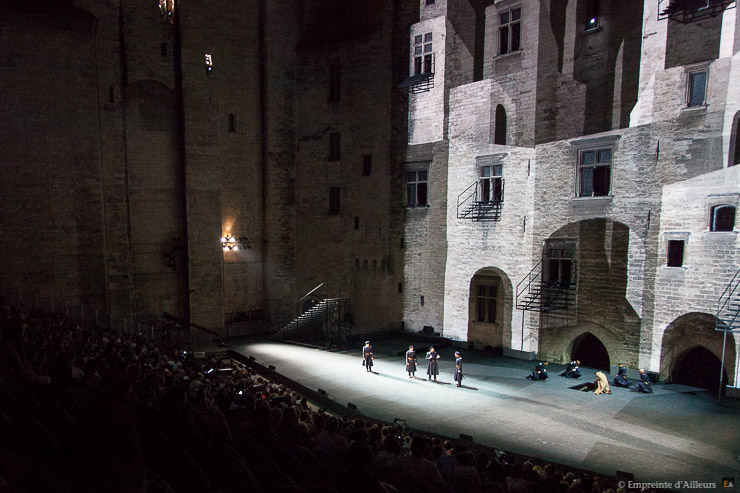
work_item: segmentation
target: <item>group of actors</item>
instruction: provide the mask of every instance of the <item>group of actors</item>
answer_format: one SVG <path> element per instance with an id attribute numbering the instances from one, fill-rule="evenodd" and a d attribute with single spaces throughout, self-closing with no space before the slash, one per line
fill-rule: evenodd
<path id="1" fill-rule="evenodd" d="M 427 373 L 428 380 L 436 382 L 439 374 L 439 367 L 438 362 L 440 355 L 430 346 L 425 358 L 427 362 Z M 409 378 L 416 378 L 416 374 L 418 364 L 416 352 L 413 346 L 409 346 L 406 356 L 406 368 Z M 373 350 L 370 341 L 366 341 L 362 351 L 363 365 L 366 369 L 366 372 L 371 372 L 373 364 Z M 453 377 L 457 387 L 462 387 L 461 383 L 463 378 L 463 362 L 459 351 L 455 351 L 455 369 Z"/>
<path id="2" fill-rule="evenodd" d="M 627 378 L 627 370 L 623 363 L 619 363 L 617 375 L 613 378 L 613 385 L 625 388 L 630 388 L 643 393 L 652 393 L 652 382 L 648 374 L 643 369 L 639 369 L 639 381 L 633 384 Z M 425 358 L 427 362 L 427 373 L 428 380 L 436 382 L 439 371 L 438 361 L 441 356 L 430 346 Z M 611 394 L 610 384 L 605 374 L 601 371 L 595 371 L 595 387 L 594 395 Z M 406 356 L 406 368 L 409 378 L 416 378 L 415 374 L 418 366 L 416 352 L 413 346 L 409 346 Z M 543 361 L 538 363 L 526 378 L 535 381 L 548 380 L 547 362 Z M 563 377 L 577 379 L 582 376 L 579 360 L 572 360 L 559 375 Z M 368 340 L 362 350 L 362 363 L 367 372 L 372 372 L 373 360 L 373 349 Z M 455 351 L 455 370 L 452 378 L 460 388 L 463 377 L 463 362 L 460 352 Z"/>
<path id="3" fill-rule="evenodd" d="M 618 371 L 613 380 L 613 385 L 625 388 L 634 388 L 636 391 L 644 393 L 652 393 L 652 382 L 645 370 L 639 368 L 639 381 L 633 384 L 627 379 L 627 369 L 621 362 L 618 366 Z M 595 372 L 596 379 L 594 383 L 596 387 L 594 394 L 598 395 L 603 394 L 611 394 L 609 382 L 605 374 L 599 370 Z M 544 361 L 537 364 L 531 373 L 525 378 L 536 381 L 547 380 L 548 376 L 547 368 L 548 362 Z M 563 371 L 559 375 L 566 378 L 573 378 L 577 379 L 582 376 L 579 360 L 574 360 L 569 363 Z"/>

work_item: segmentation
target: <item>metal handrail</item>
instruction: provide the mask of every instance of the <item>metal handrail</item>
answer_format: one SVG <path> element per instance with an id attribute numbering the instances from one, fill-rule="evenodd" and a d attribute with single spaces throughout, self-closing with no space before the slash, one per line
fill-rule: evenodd
<path id="1" fill-rule="evenodd" d="M 719 297 L 717 303 L 716 324 L 715 328 L 719 327 L 720 316 L 727 306 L 734 298 L 736 291 L 740 292 L 737 287 L 740 287 L 740 269 L 738 269 Z M 728 323 L 722 324 L 727 327 L 732 327 L 737 320 L 739 311 L 735 312 Z"/>
<path id="2" fill-rule="evenodd" d="M 533 280 L 542 275 L 541 269 L 532 277 L 533 272 L 541 267 L 542 261 L 541 259 L 530 271 L 529 273 L 525 275 L 523 279 L 517 284 L 516 289 L 516 299 L 518 300 L 519 296 L 524 293 L 524 291 L 526 288 L 530 294 L 532 292 L 531 287 Z M 520 286 L 526 281 L 529 283 L 520 291 Z"/>
<path id="3" fill-rule="evenodd" d="M 461 219 L 460 213 L 460 209 L 465 203 L 469 201 L 472 196 L 473 200 L 473 203 L 477 202 L 478 188 L 478 182 L 476 181 L 459 194 L 457 198 L 457 217 Z M 470 194 L 461 202 L 460 200 L 462 196 L 468 192 L 472 188 L 475 190 Z"/>

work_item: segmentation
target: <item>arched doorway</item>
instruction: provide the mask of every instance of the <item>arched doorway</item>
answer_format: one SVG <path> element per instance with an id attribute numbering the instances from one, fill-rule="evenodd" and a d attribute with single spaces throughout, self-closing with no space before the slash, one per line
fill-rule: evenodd
<path id="1" fill-rule="evenodd" d="M 587 332 L 575 339 L 572 346 L 571 356 L 571 360 L 580 360 L 581 366 L 609 371 L 610 369 L 610 359 L 607 350 L 601 341 L 591 333 Z"/>
<path id="2" fill-rule="evenodd" d="M 483 348 L 488 346 L 492 348 L 502 348 L 511 337 L 511 321 L 512 301 L 511 296 L 512 290 L 511 283 L 507 275 L 499 269 L 492 267 L 488 267 L 478 270 L 470 280 L 468 310 L 468 341 L 474 344 L 475 348 Z"/>
<path id="3" fill-rule="evenodd" d="M 717 391 L 719 382 L 718 381 L 721 369 L 721 361 L 710 350 L 702 346 L 696 346 L 683 352 L 677 359 L 672 368 L 671 377 L 671 382 L 710 390 Z M 723 381 L 722 386 L 727 385 L 728 379 L 726 370 L 722 374 Z"/>
<path id="4" fill-rule="evenodd" d="M 721 360 L 724 353 L 725 363 L 722 381 L 732 381 L 734 377 L 734 364 L 736 360 L 735 341 L 732 333 L 725 334 L 715 329 L 716 317 L 707 313 L 693 312 L 682 315 L 674 320 L 664 331 L 661 350 L 660 378 L 664 381 L 683 384 L 702 388 L 718 390 L 720 376 Z"/>

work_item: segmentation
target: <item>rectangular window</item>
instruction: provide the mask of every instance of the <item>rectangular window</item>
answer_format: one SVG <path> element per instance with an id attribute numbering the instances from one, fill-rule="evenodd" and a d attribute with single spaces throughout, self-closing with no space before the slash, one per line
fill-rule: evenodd
<path id="1" fill-rule="evenodd" d="M 706 101 L 706 88 L 707 72 L 705 70 L 701 71 L 690 72 L 688 75 L 688 99 L 687 103 L 689 107 L 704 106 Z"/>
<path id="2" fill-rule="evenodd" d="M 354 219 L 354 228 L 355 230 L 359 230 L 360 226 L 360 220 L 358 216 L 355 216 Z"/>
<path id="3" fill-rule="evenodd" d="M 425 4 L 428 5 L 433 5 L 435 2 L 435 0 L 426 0 Z"/>
<path id="4" fill-rule="evenodd" d="M 499 13 L 499 53 L 501 55 L 512 52 L 519 51 L 521 47 L 521 7 L 516 7 Z"/>
<path id="5" fill-rule="evenodd" d="M 584 30 L 589 31 L 595 29 L 599 27 L 599 0 L 587 0 L 586 4 L 585 19 L 585 26 Z"/>
<path id="6" fill-rule="evenodd" d="M 416 171 L 409 171 L 407 174 L 407 207 L 423 207 L 427 206 L 427 195 L 428 191 L 427 180 L 427 170 L 420 170 Z"/>
<path id="7" fill-rule="evenodd" d="M 547 271 L 545 274 L 546 281 L 549 286 L 559 285 L 567 287 L 571 285 L 573 278 L 573 265 L 574 247 L 571 246 L 563 248 L 555 248 L 551 247 L 547 249 Z"/>
<path id="8" fill-rule="evenodd" d="M 329 134 L 329 161 L 336 161 L 340 159 L 340 133 L 334 132 Z"/>
<path id="9" fill-rule="evenodd" d="M 414 75 L 433 73 L 434 69 L 433 64 L 432 32 L 421 35 L 416 35 L 414 38 L 414 45 L 413 49 L 414 57 Z"/>
<path id="10" fill-rule="evenodd" d="M 370 176 L 371 172 L 372 160 L 372 156 L 370 155 L 364 155 L 363 158 L 363 162 L 362 175 L 365 176 Z"/>
<path id="11" fill-rule="evenodd" d="M 329 194 L 329 215 L 336 215 L 340 214 L 340 187 L 330 187 Z"/>
<path id="12" fill-rule="evenodd" d="M 338 102 L 340 99 L 340 87 L 341 77 L 340 66 L 339 62 L 332 62 L 329 66 L 329 94 L 328 98 L 329 102 Z"/>
<path id="13" fill-rule="evenodd" d="M 734 231 L 736 207 L 730 205 L 719 205 L 712 208 L 711 213 L 710 231 Z"/>
<path id="14" fill-rule="evenodd" d="M 479 201 L 484 202 L 503 202 L 503 188 L 502 165 L 487 165 L 480 168 L 479 184 L 480 188 L 480 197 Z"/>
<path id="15" fill-rule="evenodd" d="M 580 155 L 578 175 L 579 175 L 578 192 L 578 197 L 589 197 L 608 196 L 610 192 L 610 181 L 612 154 L 611 149 L 597 149 L 595 150 L 580 151 Z"/>
<path id="16" fill-rule="evenodd" d="M 493 284 L 478 285 L 477 302 L 477 322 L 496 323 L 497 287 L 498 289 L 498 283 Z"/>
<path id="17" fill-rule="evenodd" d="M 672 267 L 682 267 L 683 263 L 684 247 L 684 240 L 668 240 L 667 261 L 667 266 Z"/>

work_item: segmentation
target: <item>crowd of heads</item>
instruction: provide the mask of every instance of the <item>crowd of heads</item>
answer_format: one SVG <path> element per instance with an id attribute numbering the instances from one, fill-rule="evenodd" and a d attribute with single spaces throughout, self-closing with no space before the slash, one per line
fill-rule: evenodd
<path id="1" fill-rule="evenodd" d="M 233 364 L 218 365 L 140 335 L 95 328 L 64 316 L 9 306 L 3 302 L 0 326 L 0 436 L 0 491 L 14 493 L 37 492 L 232 492 L 253 491 L 288 492 L 486 492 L 550 492 L 599 493 L 617 491 L 614 480 L 476 446 L 409 431 L 402 422 L 392 424 L 326 413 L 286 386 L 260 376 L 249 367 Z"/>

